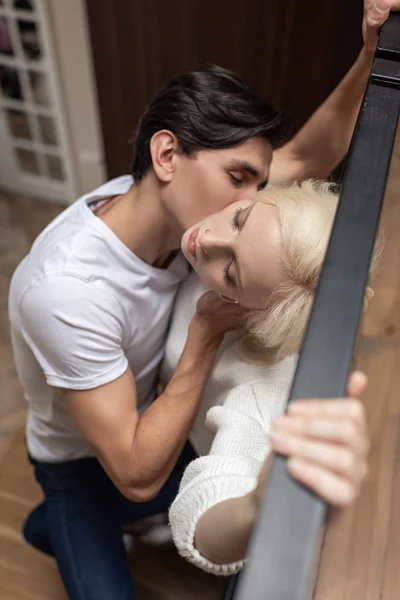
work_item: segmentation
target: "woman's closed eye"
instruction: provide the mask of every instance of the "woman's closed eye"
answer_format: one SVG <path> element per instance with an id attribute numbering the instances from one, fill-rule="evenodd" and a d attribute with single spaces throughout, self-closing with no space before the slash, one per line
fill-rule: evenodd
<path id="1" fill-rule="evenodd" d="M 227 265 L 225 266 L 223 270 L 224 280 L 226 283 L 235 285 L 235 283 L 231 277 L 230 276 L 229 271 L 232 264 L 233 264 L 234 258 L 231 258 Z M 232 217 L 232 226 L 234 230 L 238 230 L 240 229 L 240 225 L 239 218 L 243 210 L 240 206 L 238 209 L 236 209 Z"/>
<path id="2" fill-rule="evenodd" d="M 240 207 L 236 209 L 232 217 L 232 225 L 235 230 L 239 230 L 240 226 L 239 221 L 239 217 L 243 209 Z M 223 271 L 224 277 L 224 281 L 229 284 L 234 284 L 234 282 L 230 276 L 229 274 L 229 270 L 232 264 L 234 259 L 232 258 L 224 268 Z"/>
<path id="3" fill-rule="evenodd" d="M 223 268 L 224 281 L 228 284 L 234 285 L 234 282 L 230 276 L 229 271 L 234 259 L 232 258 L 227 265 Z"/>

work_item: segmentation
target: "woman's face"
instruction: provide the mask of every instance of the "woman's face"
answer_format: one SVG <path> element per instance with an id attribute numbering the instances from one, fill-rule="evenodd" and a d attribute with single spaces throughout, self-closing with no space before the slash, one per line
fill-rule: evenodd
<path id="1" fill-rule="evenodd" d="M 263 308 L 271 292 L 284 281 L 282 258 L 281 236 L 277 210 L 274 206 L 259 202 L 245 200 L 234 203 L 223 210 L 206 218 L 185 232 L 182 238 L 181 248 L 185 256 L 203 281 L 208 287 L 248 308 Z"/>

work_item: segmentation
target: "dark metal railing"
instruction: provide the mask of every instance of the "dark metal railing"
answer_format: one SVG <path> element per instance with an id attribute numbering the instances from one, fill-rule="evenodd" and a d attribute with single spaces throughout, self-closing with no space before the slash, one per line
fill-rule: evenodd
<path id="1" fill-rule="evenodd" d="M 330 398 L 344 396 L 345 392 L 362 310 L 365 287 L 385 190 L 400 110 L 400 13 L 392 13 L 382 30 L 372 69 L 347 160 L 338 209 L 321 277 L 288 402 L 307 397 Z M 260 513 L 249 547 L 249 561 L 240 577 L 230 577 L 225 600 L 306 600 L 310 598 L 327 508 L 325 502 L 289 477 L 284 457 L 275 457 Z"/>

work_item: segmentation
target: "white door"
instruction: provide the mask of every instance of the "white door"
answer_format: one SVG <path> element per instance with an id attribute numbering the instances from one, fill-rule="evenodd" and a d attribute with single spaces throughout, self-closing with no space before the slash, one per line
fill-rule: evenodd
<path id="1" fill-rule="evenodd" d="M 70 147 L 60 85 L 58 79 L 50 30 L 43 0 L 0 0 L 0 187 L 19 193 L 26 193 L 58 202 L 67 203 L 75 199 L 78 195 L 75 170 Z"/>

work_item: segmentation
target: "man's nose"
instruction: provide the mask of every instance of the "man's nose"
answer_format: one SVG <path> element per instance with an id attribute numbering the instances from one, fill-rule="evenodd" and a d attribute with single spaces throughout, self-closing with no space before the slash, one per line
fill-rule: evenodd
<path id="1" fill-rule="evenodd" d="M 237 202 L 249 201 L 255 193 L 256 194 L 259 190 L 259 184 L 258 182 L 254 182 L 247 186 L 247 187 L 240 190 L 239 191 L 237 196 L 236 199 Z"/>

